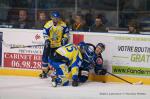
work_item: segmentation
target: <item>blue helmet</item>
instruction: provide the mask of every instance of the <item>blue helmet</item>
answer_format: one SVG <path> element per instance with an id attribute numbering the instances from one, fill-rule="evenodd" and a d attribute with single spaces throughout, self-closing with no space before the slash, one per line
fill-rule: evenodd
<path id="1" fill-rule="evenodd" d="M 55 11 L 51 13 L 51 17 L 58 18 L 60 18 L 60 13 L 56 11 Z"/>

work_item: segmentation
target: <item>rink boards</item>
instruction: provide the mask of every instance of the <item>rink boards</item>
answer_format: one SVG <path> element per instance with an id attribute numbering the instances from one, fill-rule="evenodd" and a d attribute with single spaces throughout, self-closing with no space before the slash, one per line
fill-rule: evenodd
<path id="1" fill-rule="evenodd" d="M 31 70 L 19 69 L 5 68 L 1 68 L 0 71 L 0 75 L 11 76 L 25 76 L 34 77 L 38 77 L 38 76 L 41 72 L 41 70 Z M 123 80 L 118 79 L 115 77 L 108 75 L 104 76 L 100 76 L 92 74 L 90 74 L 89 80 L 91 81 L 106 82 L 106 83 L 109 82 L 115 82 L 126 83 L 122 81 Z M 141 81 L 144 83 L 142 84 L 149 85 L 150 85 L 150 80 L 146 78 L 134 77 L 125 76 L 121 76 L 122 78 L 134 83 L 137 82 Z M 70 77 L 71 79 L 71 74 Z"/>
<path id="2" fill-rule="evenodd" d="M 150 84 L 150 79 L 149 81 L 150 75 L 150 39 L 149 35 L 135 35 L 111 33 L 99 33 L 79 32 L 71 32 L 70 38 L 71 36 L 70 42 L 72 42 L 76 44 L 80 42 L 80 41 L 84 41 L 95 45 L 101 42 L 105 44 L 106 48 L 106 50 L 102 53 L 104 60 L 104 67 L 110 72 L 126 79 L 135 82 L 141 80 L 146 84 Z M 28 76 L 32 76 L 37 77 L 41 71 L 40 72 L 41 66 L 41 57 L 43 48 L 44 47 L 40 46 L 29 48 L 18 48 L 12 49 L 8 47 L 11 46 L 34 45 L 43 44 L 44 41 L 42 35 L 42 30 L 10 29 L 0 29 L 0 31 L 2 34 L 2 38 L 5 44 L 1 44 L 2 49 L 1 58 L 2 58 L 1 65 L 2 69 L 0 69 L 0 74 L 3 75 L 7 75 Z M 122 82 L 122 81 L 116 78 L 109 75 L 103 76 L 97 76 L 93 74 L 90 75 L 90 80 L 98 81 L 115 82 Z"/>

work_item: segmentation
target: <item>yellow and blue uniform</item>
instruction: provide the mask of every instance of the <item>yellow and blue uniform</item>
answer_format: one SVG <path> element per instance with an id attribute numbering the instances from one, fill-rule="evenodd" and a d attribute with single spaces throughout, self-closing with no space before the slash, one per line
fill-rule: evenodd
<path id="1" fill-rule="evenodd" d="M 48 40 L 49 38 L 51 48 L 56 48 L 62 46 L 61 43 L 63 38 L 67 38 L 68 40 L 69 36 L 69 30 L 65 23 L 64 22 L 60 20 L 55 27 L 55 25 L 54 25 L 52 20 L 48 21 L 44 26 L 44 30 L 43 35 L 48 37 Z"/>
<path id="2" fill-rule="evenodd" d="M 60 20 L 61 21 L 58 21 L 57 25 L 54 25 L 53 21 L 51 20 L 47 22 L 44 26 L 43 32 L 43 36 L 46 37 L 49 43 L 48 46 L 44 46 L 44 49 L 42 59 L 42 67 L 46 68 L 47 66 L 48 68 L 48 58 L 52 58 L 50 57 L 53 56 L 54 53 L 57 48 L 65 44 L 63 43 L 62 45 L 62 42 L 64 39 L 67 40 L 69 39 L 69 30 L 65 23 L 64 22 Z M 46 43 L 48 42 L 44 42 Z M 44 44 L 46 45 L 48 44 Z"/>
<path id="3" fill-rule="evenodd" d="M 71 73 L 73 81 L 74 80 L 78 80 L 78 78 L 79 68 L 82 62 L 82 56 L 80 52 L 80 51 L 77 46 L 71 43 L 67 44 L 66 45 L 61 47 L 56 50 L 56 56 L 54 56 L 53 60 L 49 60 L 50 64 L 52 64 L 52 65 L 56 70 L 56 74 L 60 76 L 60 75 L 64 77 L 63 78 L 62 80 L 66 79 L 64 80 L 66 80 L 69 73 L 68 70 L 69 66 L 71 69 Z"/>

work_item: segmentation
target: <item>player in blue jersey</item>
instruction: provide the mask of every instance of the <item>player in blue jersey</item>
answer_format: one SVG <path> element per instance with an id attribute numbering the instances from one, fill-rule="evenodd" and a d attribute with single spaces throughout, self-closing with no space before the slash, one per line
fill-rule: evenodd
<path id="1" fill-rule="evenodd" d="M 82 53 L 83 59 L 82 63 L 79 70 L 79 82 L 83 83 L 87 81 L 89 77 L 89 73 L 91 69 L 94 69 L 96 75 L 105 75 L 107 71 L 106 70 L 105 68 L 104 70 L 103 63 L 103 59 L 101 54 L 105 49 L 105 45 L 103 43 L 99 43 L 95 46 L 97 47 L 93 46 L 95 45 L 89 44 L 88 45 L 92 45 L 90 46 L 94 48 L 91 48 L 94 50 L 94 54 L 93 51 L 88 51 L 87 50 L 86 53 Z M 85 46 L 87 45 L 86 43 L 84 44 L 85 43 L 81 43 L 82 46 Z M 89 53 L 88 54 L 88 56 L 87 54 L 86 56 L 87 52 Z M 83 47 L 83 51 L 85 48 Z"/>

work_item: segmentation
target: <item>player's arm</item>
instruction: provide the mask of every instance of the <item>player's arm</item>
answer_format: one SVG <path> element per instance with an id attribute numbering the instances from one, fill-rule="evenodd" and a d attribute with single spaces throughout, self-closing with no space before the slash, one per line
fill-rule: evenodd
<path id="1" fill-rule="evenodd" d="M 66 26 L 62 27 L 64 28 L 63 32 L 62 43 L 61 41 L 62 46 L 67 44 L 69 40 L 69 28 Z"/>
<path id="2" fill-rule="evenodd" d="M 49 21 L 44 25 L 43 32 L 43 37 L 45 41 L 45 45 L 46 47 L 50 47 L 50 42 L 49 38 L 50 34 L 49 36 L 49 30 L 51 27 L 51 21 Z"/>
<path id="3" fill-rule="evenodd" d="M 49 38 L 49 30 L 51 26 L 51 21 L 49 21 L 44 25 L 43 32 L 43 36 L 45 40 Z"/>

